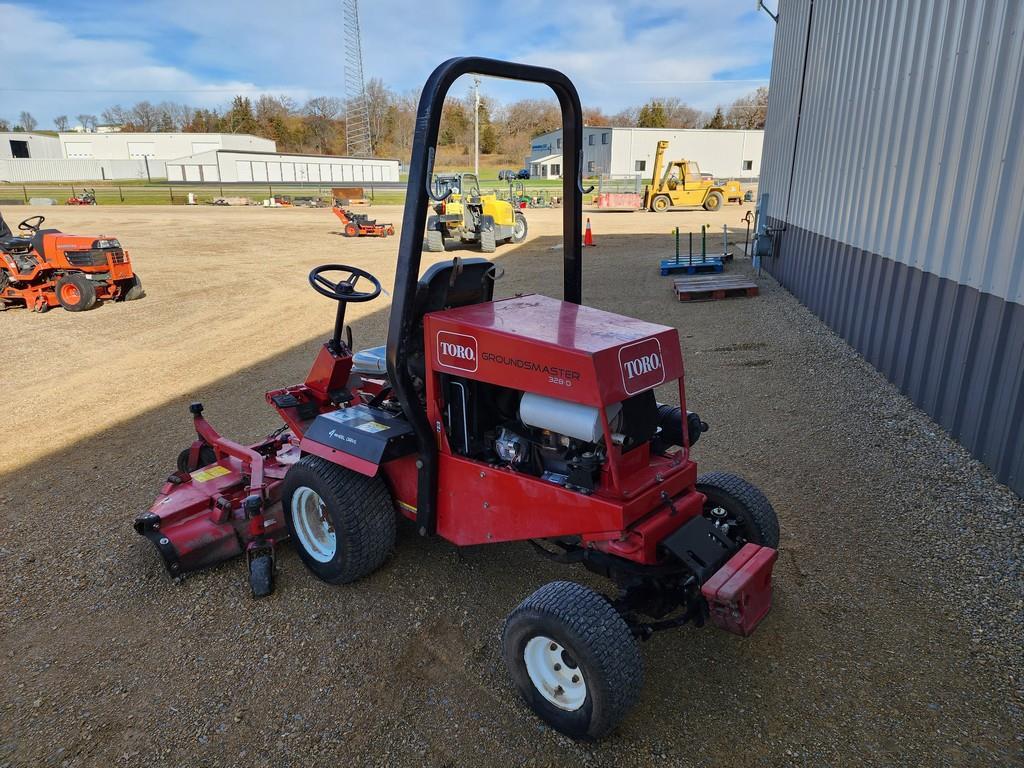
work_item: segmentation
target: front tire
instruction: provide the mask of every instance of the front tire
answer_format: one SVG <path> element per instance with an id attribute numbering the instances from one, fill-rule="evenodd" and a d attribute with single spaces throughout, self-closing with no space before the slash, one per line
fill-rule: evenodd
<path id="1" fill-rule="evenodd" d="M 659 195 L 652 200 L 651 210 L 654 212 L 664 212 L 670 207 L 671 201 L 669 197 L 664 195 Z"/>
<path id="2" fill-rule="evenodd" d="M 773 548 L 779 548 L 779 525 L 777 515 L 765 495 L 755 486 L 737 475 L 725 472 L 712 472 L 698 476 L 696 489 L 707 497 L 704 507 L 704 514 L 711 519 L 724 521 L 736 526 L 745 541 Z"/>
<path id="3" fill-rule="evenodd" d="M 145 293 L 142 287 L 141 281 L 137 274 L 132 276 L 133 277 L 122 282 L 122 301 L 132 301 L 140 299 L 144 297 Z"/>
<path id="4" fill-rule="evenodd" d="M 611 732 L 636 704 L 643 684 L 643 665 L 637 643 L 625 621 L 603 596 L 579 584 L 563 581 L 556 581 L 543 586 L 522 602 L 507 618 L 502 635 L 503 657 L 513 681 L 527 705 L 551 727 L 573 738 L 597 739 Z"/>
<path id="5" fill-rule="evenodd" d="M 424 250 L 428 252 L 442 252 L 445 250 L 443 234 L 439 230 L 431 229 L 426 231 L 426 236 L 424 240 Z"/>
<path id="6" fill-rule="evenodd" d="M 707 197 L 704 203 L 705 210 L 712 212 L 720 209 L 723 204 L 723 197 L 721 193 L 717 191 L 712 191 Z"/>
<path id="7" fill-rule="evenodd" d="M 480 250 L 485 253 L 493 253 L 496 249 L 496 239 L 494 230 L 490 228 L 482 228 L 479 234 Z"/>
<path id="8" fill-rule="evenodd" d="M 95 287 L 82 273 L 69 273 L 57 280 L 55 288 L 58 301 L 65 310 L 72 312 L 86 311 L 94 307 L 98 301 Z"/>
<path id="9" fill-rule="evenodd" d="M 348 583 L 369 575 L 385 562 L 393 549 L 396 535 L 395 512 L 387 486 L 378 476 L 373 478 L 342 468 L 317 456 L 306 456 L 289 469 L 282 487 L 282 503 L 285 520 L 299 556 L 314 575 L 330 584 Z"/>
<path id="10" fill-rule="evenodd" d="M 511 243 L 521 243 L 526 239 L 528 232 L 528 227 L 526 217 L 520 212 L 516 210 L 514 218 L 513 234 L 511 238 Z"/>

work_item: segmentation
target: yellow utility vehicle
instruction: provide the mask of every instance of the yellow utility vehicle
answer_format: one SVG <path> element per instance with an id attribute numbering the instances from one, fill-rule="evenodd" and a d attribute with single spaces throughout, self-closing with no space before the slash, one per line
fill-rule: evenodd
<path id="1" fill-rule="evenodd" d="M 433 179 L 434 215 L 428 217 L 424 249 L 431 252 L 445 251 L 445 240 L 452 239 L 465 243 L 479 243 L 481 251 L 489 253 L 494 251 L 498 243 L 520 243 L 527 237 L 527 222 L 524 214 L 507 200 L 499 198 L 496 194 L 482 194 L 476 175 L 469 173 L 456 174 L 437 174 Z"/>
<path id="2" fill-rule="evenodd" d="M 730 181 L 720 184 L 702 174 L 696 161 L 677 160 L 666 163 L 664 159 L 669 141 L 658 141 L 651 183 L 644 188 L 642 208 L 659 213 L 673 207 L 701 207 L 709 211 L 717 211 L 726 201 L 742 203 L 743 191 L 737 181 Z"/>

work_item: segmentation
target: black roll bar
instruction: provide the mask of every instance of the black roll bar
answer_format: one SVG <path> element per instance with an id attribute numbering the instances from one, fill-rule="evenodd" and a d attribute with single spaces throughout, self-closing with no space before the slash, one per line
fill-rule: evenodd
<path id="1" fill-rule="evenodd" d="M 578 94 L 572 82 L 562 73 L 552 69 L 479 57 L 462 57 L 448 60 L 435 69 L 424 86 L 418 107 L 387 343 L 387 367 L 392 386 L 415 433 L 418 445 L 417 526 L 421 535 L 435 534 L 438 463 L 437 437 L 422 408 L 406 363 L 410 337 L 416 332 L 414 306 L 429 199 L 435 149 L 444 100 L 452 84 L 459 77 L 469 73 L 548 85 L 558 98 L 562 114 L 563 162 L 563 300 L 581 304 L 582 282 L 581 242 L 582 234 L 582 111 Z"/>

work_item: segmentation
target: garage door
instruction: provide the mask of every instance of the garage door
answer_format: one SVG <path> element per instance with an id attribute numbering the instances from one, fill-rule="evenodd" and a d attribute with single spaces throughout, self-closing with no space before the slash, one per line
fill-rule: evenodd
<path id="1" fill-rule="evenodd" d="M 236 169 L 237 181 L 242 182 L 253 182 L 252 168 L 251 161 L 246 161 L 236 160 Z"/>

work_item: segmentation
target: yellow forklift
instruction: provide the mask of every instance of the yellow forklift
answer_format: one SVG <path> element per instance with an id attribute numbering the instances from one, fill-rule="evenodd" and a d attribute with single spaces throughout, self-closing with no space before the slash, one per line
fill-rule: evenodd
<path id="1" fill-rule="evenodd" d="M 665 154 L 670 142 L 663 140 L 658 142 L 653 168 L 651 183 L 644 188 L 642 207 L 653 212 L 662 212 L 670 208 L 687 207 L 701 207 L 709 211 L 717 211 L 726 201 L 742 203 L 743 195 L 739 182 L 731 181 L 720 184 L 702 174 L 697 162 L 688 160 L 676 160 L 665 163 Z"/>

